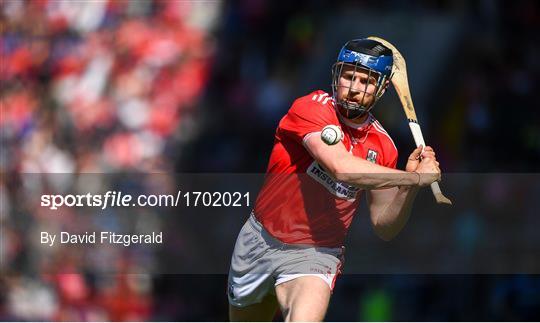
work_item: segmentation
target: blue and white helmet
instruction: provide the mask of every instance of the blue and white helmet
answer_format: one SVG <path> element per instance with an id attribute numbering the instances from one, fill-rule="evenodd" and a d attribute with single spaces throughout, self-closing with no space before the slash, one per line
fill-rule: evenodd
<path id="1" fill-rule="evenodd" d="M 345 117 L 349 119 L 353 119 L 363 115 L 371 110 L 384 92 L 386 86 L 392 75 L 393 57 L 392 50 L 377 41 L 369 39 L 356 39 L 348 42 L 341 48 L 336 62 L 332 68 L 332 83 L 333 97 L 336 102 L 339 112 Z M 375 77 L 376 83 L 375 98 L 369 106 L 363 106 L 359 104 L 342 99 L 338 100 L 337 95 L 340 79 L 344 66 L 349 66 L 353 67 L 355 72 L 361 70 L 368 72 L 368 78 Z M 365 83 L 364 96 L 367 91 L 368 82 Z M 349 95 L 353 91 L 352 84 L 349 87 Z"/>

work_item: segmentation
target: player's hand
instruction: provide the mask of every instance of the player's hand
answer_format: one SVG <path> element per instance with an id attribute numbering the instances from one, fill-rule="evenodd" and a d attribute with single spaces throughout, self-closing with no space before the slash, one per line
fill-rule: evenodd
<path id="1" fill-rule="evenodd" d="M 428 146 L 425 147 L 424 151 L 421 150 L 423 150 L 423 146 L 421 145 L 415 149 L 410 155 L 407 162 L 405 169 L 406 171 L 411 172 L 416 171 L 422 157 L 423 158 L 428 157 L 435 158 L 435 153 L 432 147 Z"/>
<path id="2" fill-rule="evenodd" d="M 413 151 L 408 158 L 408 160 L 405 169 L 408 172 L 415 172 L 420 162 L 420 159 L 422 151 L 422 146 L 420 146 L 413 150 Z"/>
<path id="3" fill-rule="evenodd" d="M 421 158 L 415 171 L 420 174 L 420 181 L 419 186 L 427 186 L 436 181 L 440 181 L 441 177 L 441 171 L 439 167 L 439 163 L 435 157 L 435 153 L 432 148 L 427 146 L 424 150 L 420 155 Z"/>

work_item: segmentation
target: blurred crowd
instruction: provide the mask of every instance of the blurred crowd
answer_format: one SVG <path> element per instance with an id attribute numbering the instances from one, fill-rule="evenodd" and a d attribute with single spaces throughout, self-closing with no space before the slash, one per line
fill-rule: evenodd
<path id="1" fill-rule="evenodd" d="M 183 144 L 196 134 L 196 107 L 208 81 L 214 48 L 211 30 L 217 21 L 220 2 L 158 1 L 107 1 L 7 0 L 1 4 L 1 68 L 0 72 L 2 109 L 0 116 L 1 137 L 0 174 L 1 224 L 0 271 L 10 274 L 2 278 L 0 317 L 18 320 L 145 320 L 151 318 L 152 282 L 148 275 L 124 275 L 142 266 L 152 266 L 152 257 L 139 254 L 133 258 L 112 249 L 108 254 L 99 253 L 86 260 L 78 260 L 68 249 L 47 253 L 47 248 L 33 244 L 29 236 L 38 234 L 40 230 L 88 230 L 95 228 L 114 230 L 120 223 L 99 223 L 97 217 L 80 217 L 82 212 L 65 212 L 51 221 L 39 206 L 39 194 L 47 191 L 77 193 L 77 186 L 85 193 L 91 188 L 98 191 L 130 186 L 125 180 L 107 180 L 105 173 L 132 173 L 143 178 L 139 191 L 147 190 L 154 185 L 175 185 L 169 181 L 154 184 L 156 179 L 143 174 L 155 172 L 173 172 Z M 117 275 L 101 275 L 90 277 L 83 273 L 104 270 L 112 268 Z M 51 258 L 47 265 L 36 261 L 44 256 Z"/>
<path id="2" fill-rule="evenodd" d="M 193 111 L 208 79 L 213 47 L 208 31 L 210 18 L 194 19 L 197 15 L 206 15 L 217 3 L 201 6 L 191 2 L 177 1 L 164 2 L 102 1 L 34 1 L 5 1 L 2 7 L 2 95 L 3 109 L 1 122 L 4 145 L 2 167 L 3 172 L 113 172 L 119 170 L 148 171 L 171 171 L 177 145 L 193 136 Z"/>
<path id="3" fill-rule="evenodd" d="M 101 221 L 83 223 L 72 210 L 50 224 L 39 206 L 27 203 L 27 197 L 49 191 L 77 193 L 77 187 L 99 191 L 118 188 L 142 192 L 175 187 L 174 180 L 144 175 L 154 173 L 193 172 L 264 172 L 276 125 L 294 98 L 303 95 L 307 65 L 319 64 L 310 58 L 321 49 L 313 45 L 326 32 L 333 32 L 325 17 L 338 16 L 351 8 L 382 14 L 401 10 L 409 18 L 427 14 L 452 14 L 463 16 L 466 30 L 428 98 L 432 109 L 425 109 L 423 116 L 429 120 L 424 133 L 437 147 L 443 169 L 453 172 L 537 172 L 540 168 L 540 121 L 535 106 L 540 64 L 537 60 L 540 50 L 536 35 L 540 21 L 540 7 L 534 0 L 504 1 L 393 1 L 383 4 L 372 1 L 331 3 L 320 1 L 160 1 L 132 1 L 6 0 L 1 3 L 0 128 L 0 274 L 0 320 L 226 320 L 225 276 L 154 276 L 140 273 L 156 264 L 155 253 L 119 254 L 116 250 L 82 261 L 69 252 L 47 255 L 51 260 L 42 265 L 31 262 L 47 249 L 33 245 L 28 236 L 43 229 L 80 229 L 90 226 L 108 230 L 122 224 Z M 365 277 L 345 276 L 338 285 L 328 319 L 375 320 L 533 319 L 540 288 L 536 276 L 498 277 Z M 481 212 L 460 209 L 456 231 L 469 236 L 484 223 Z M 135 173 L 142 184 L 136 188 L 123 177 L 114 181 L 102 174 Z M 411 138 L 393 137 L 400 151 L 409 151 Z M 498 186 L 487 190 L 495 199 L 504 195 L 505 189 Z M 401 118 L 398 123 L 384 123 L 390 132 L 404 124 Z M 524 204 L 520 208 L 534 216 L 534 210 Z M 472 302 L 452 303 L 460 296 Z M 329 84 L 329 80 L 313 80 L 313 84 Z M 98 275 L 99 270 L 117 274 Z M 400 154 L 400 166 L 407 156 Z"/>

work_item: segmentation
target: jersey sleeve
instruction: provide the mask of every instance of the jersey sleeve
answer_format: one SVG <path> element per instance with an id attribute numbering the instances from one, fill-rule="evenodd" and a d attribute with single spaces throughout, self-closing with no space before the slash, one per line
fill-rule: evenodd
<path id="1" fill-rule="evenodd" d="M 280 122 L 278 129 L 279 134 L 289 137 L 295 141 L 295 142 L 302 143 L 305 136 L 310 133 L 322 131 L 322 128 L 331 124 L 339 124 L 334 110 L 331 104 L 325 104 L 315 101 L 308 96 L 299 99 L 295 101 L 288 112 Z"/>
<path id="2" fill-rule="evenodd" d="M 379 137 L 381 147 L 383 154 L 383 158 L 379 164 L 386 167 L 395 169 L 397 167 L 398 153 L 397 148 L 394 142 L 389 134 L 377 120 L 374 120 L 372 124 L 374 130 Z"/>
<path id="3" fill-rule="evenodd" d="M 385 167 L 396 169 L 397 165 L 398 156 L 398 152 L 395 146 L 391 145 L 386 149 L 385 156 L 384 161 L 385 159 Z"/>

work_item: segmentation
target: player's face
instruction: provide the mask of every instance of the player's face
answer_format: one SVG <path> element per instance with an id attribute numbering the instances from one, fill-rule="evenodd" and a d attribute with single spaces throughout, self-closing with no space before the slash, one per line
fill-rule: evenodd
<path id="1" fill-rule="evenodd" d="M 337 100 L 345 100 L 365 106 L 370 106 L 374 101 L 377 88 L 377 74 L 373 73 L 369 74 L 369 71 L 361 68 L 354 68 L 354 66 L 348 65 L 344 65 L 340 76 L 338 80 L 337 95 Z"/>

